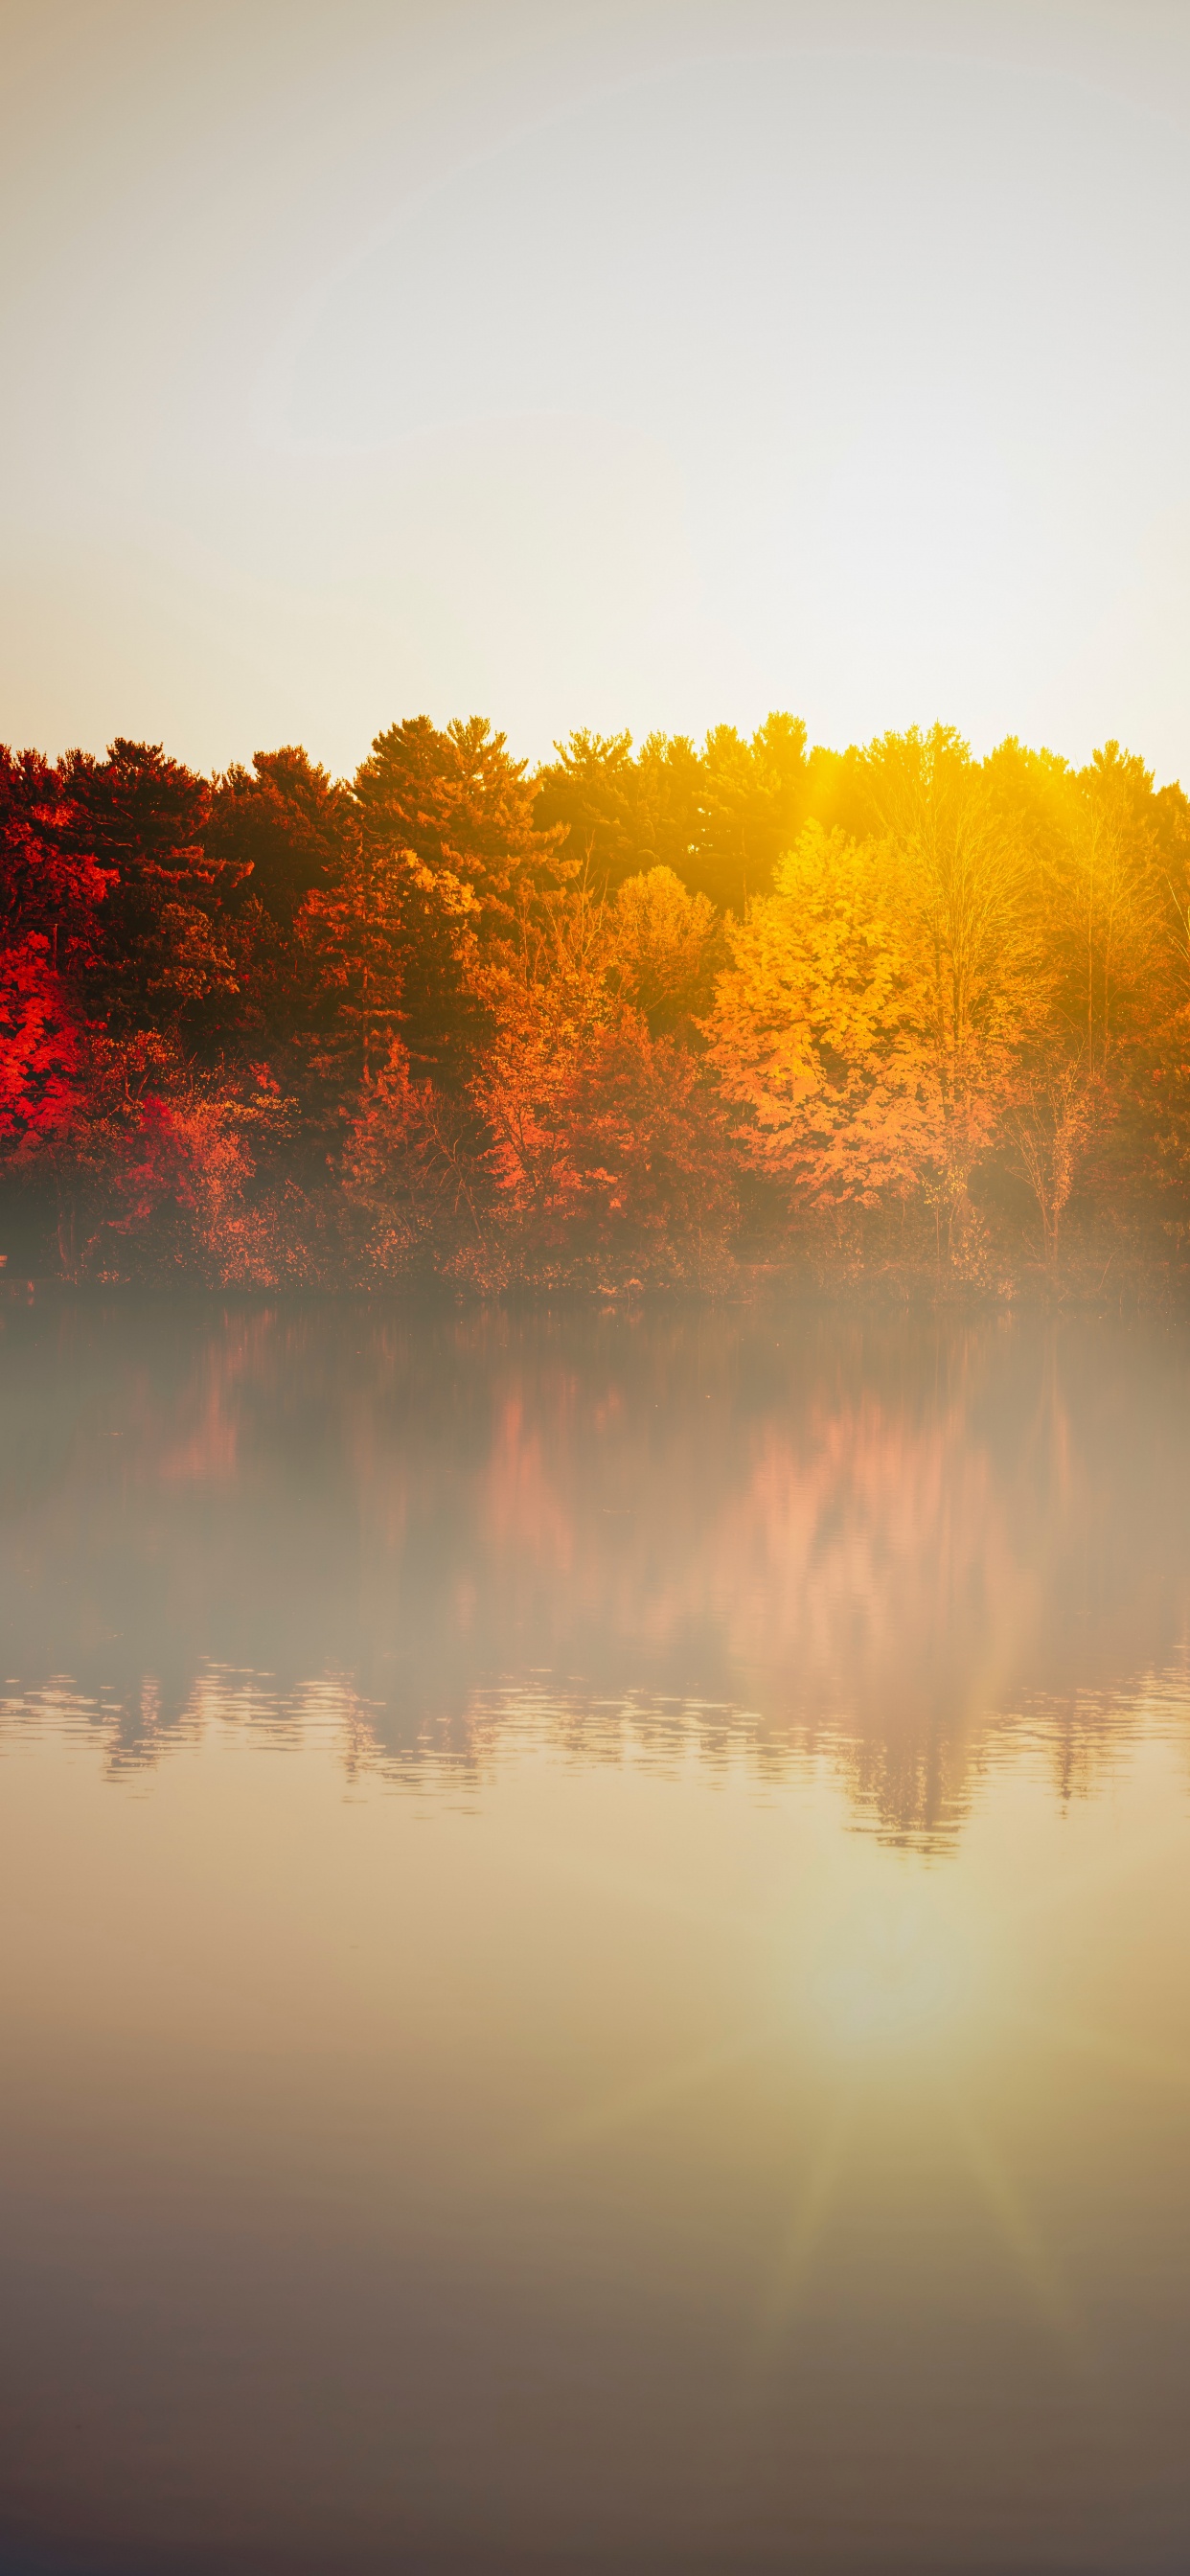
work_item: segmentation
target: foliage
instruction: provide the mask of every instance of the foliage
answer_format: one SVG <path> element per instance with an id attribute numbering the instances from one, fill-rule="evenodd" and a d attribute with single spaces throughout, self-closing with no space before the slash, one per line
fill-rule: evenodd
<path id="1" fill-rule="evenodd" d="M 50 940 L 44 933 L 32 932 L 0 950 L 0 1153 L 28 1162 L 58 1145 L 74 1123 L 80 1101 L 80 1048 L 78 1028 L 53 963 Z"/>
<path id="2" fill-rule="evenodd" d="M 1190 1249 L 1190 804 L 1112 741 L 1080 769 L 1009 739 L 981 762 L 942 725 L 830 752 L 778 713 L 748 737 L 721 725 L 705 739 L 577 732 L 533 775 L 485 720 L 407 719 L 378 734 L 352 782 L 336 781 L 291 744 L 206 780 L 157 746 L 118 738 L 104 757 L 0 751 L 0 1225 L 27 1265 L 79 1280 L 147 1277 L 259 1285 L 443 1280 L 461 1285 L 719 1286 L 758 1263 L 831 1280 L 1067 1295 L 1111 1277 L 1138 1290 L 1179 1277 Z"/>

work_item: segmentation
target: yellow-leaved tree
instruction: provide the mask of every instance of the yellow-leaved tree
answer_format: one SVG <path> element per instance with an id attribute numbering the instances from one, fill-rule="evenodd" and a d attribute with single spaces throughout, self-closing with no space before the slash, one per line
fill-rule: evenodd
<path id="1" fill-rule="evenodd" d="M 1024 849 L 990 799 L 982 774 L 952 730 L 883 737 L 864 763 L 872 833 L 861 841 L 811 824 L 776 868 L 774 891 L 728 928 L 732 964 L 719 980 L 709 1030 L 711 1052 L 728 1095 L 748 1108 L 757 1159 L 793 1175 L 804 1201 L 819 1208 L 919 1200 L 930 1209 L 939 1268 L 969 1271 L 978 1264 L 981 1228 L 969 1194 L 974 1166 L 995 1140 L 1013 1103 L 1020 1054 L 1046 995 Z"/>

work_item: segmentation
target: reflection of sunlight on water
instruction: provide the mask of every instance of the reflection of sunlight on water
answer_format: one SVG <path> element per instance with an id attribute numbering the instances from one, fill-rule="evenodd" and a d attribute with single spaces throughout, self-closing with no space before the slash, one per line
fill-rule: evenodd
<path id="1" fill-rule="evenodd" d="M 835 1920 L 811 1967 L 806 1998 L 812 2017 L 833 2049 L 852 2058 L 877 2052 L 927 2049 L 957 2029 L 969 2027 L 972 2012 L 985 1998 L 988 1981 L 987 1943 L 976 1939 L 970 1923 L 959 1918 L 951 1893 L 924 1879 L 863 1898 Z"/>
<path id="2" fill-rule="evenodd" d="M 1169 2569 L 1186 2521 L 1184 2351 L 1190 2304 L 1190 1964 L 1186 1929 L 1190 1350 L 1100 1331 L 899 1327 L 647 1319 L 604 1338 L 579 1321 L 428 1327 L 294 1313 L 242 1364 L 231 1325 L 154 1324 L 132 1307 L 9 1352 L 0 1456 L 0 1801 L 9 2263 L 0 2262 L 0 2354 L 60 2512 L 64 2424 L 79 2515 L 140 2466 L 156 2530 L 245 2459 L 268 2501 L 308 2464 L 329 2520 L 271 2556 L 346 2568 L 367 2482 L 380 2502 L 371 2565 L 394 2564 L 390 2518 L 442 2464 L 444 2533 L 473 2510 L 457 2479 L 483 2464 L 474 2519 L 510 2564 L 766 2568 L 966 2568 Z M 618 2547 L 620 2510 L 655 2538 L 654 2470 L 677 2515 L 674 2552 Z M 237 1444 L 208 1439 L 208 1349 Z M 500 2517 L 524 2494 L 543 2519 L 506 2536 Z"/>

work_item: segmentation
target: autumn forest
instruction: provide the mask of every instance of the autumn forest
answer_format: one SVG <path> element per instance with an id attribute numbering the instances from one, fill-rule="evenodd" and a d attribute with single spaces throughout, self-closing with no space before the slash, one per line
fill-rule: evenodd
<path id="1" fill-rule="evenodd" d="M 106 758 L 0 750 L 0 1243 L 10 1278 L 363 1288 L 437 1281 L 465 1291 L 676 1287 L 746 1294 L 768 1278 L 901 1295 L 1125 1297 L 1176 1292 L 1190 1263 L 1190 801 L 1110 742 L 1083 769 L 1009 739 L 982 762 L 947 728 L 888 735 L 842 754 L 810 747 L 800 721 L 774 713 L 750 740 L 724 725 L 705 739 L 575 736 L 533 774 L 486 721 L 405 720 L 380 735 L 350 783 L 286 747 L 207 779 L 150 744 L 117 739 Z"/>

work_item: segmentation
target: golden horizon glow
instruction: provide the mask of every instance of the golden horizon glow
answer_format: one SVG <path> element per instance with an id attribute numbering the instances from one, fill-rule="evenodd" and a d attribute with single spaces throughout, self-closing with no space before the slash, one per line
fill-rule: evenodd
<path id="1" fill-rule="evenodd" d="M 20 398 L 5 414 L 6 735 L 55 751 L 128 733 L 168 743 L 204 769 L 295 739 L 342 773 L 405 707 L 496 712 L 530 758 L 578 725 L 702 730 L 725 713 L 749 731 L 774 703 L 800 710 L 816 738 L 840 745 L 936 711 L 985 750 L 1011 730 L 1082 760 L 1111 731 L 1147 749 L 1163 778 L 1188 772 L 1182 465 L 1190 401 L 1180 311 L 1190 37 L 1177 11 L 1074 8 L 803 0 L 559 14 L 529 0 L 510 40 L 503 11 L 361 1 L 337 15 L 298 0 L 279 57 L 269 10 L 125 7 L 118 23 L 50 1 L 14 12 L 6 89 L 11 235 L 7 322 L 24 354 Z M 64 350 L 88 398 L 63 399 Z M 135 328 L 112 329 L 113 279 Z"/>

